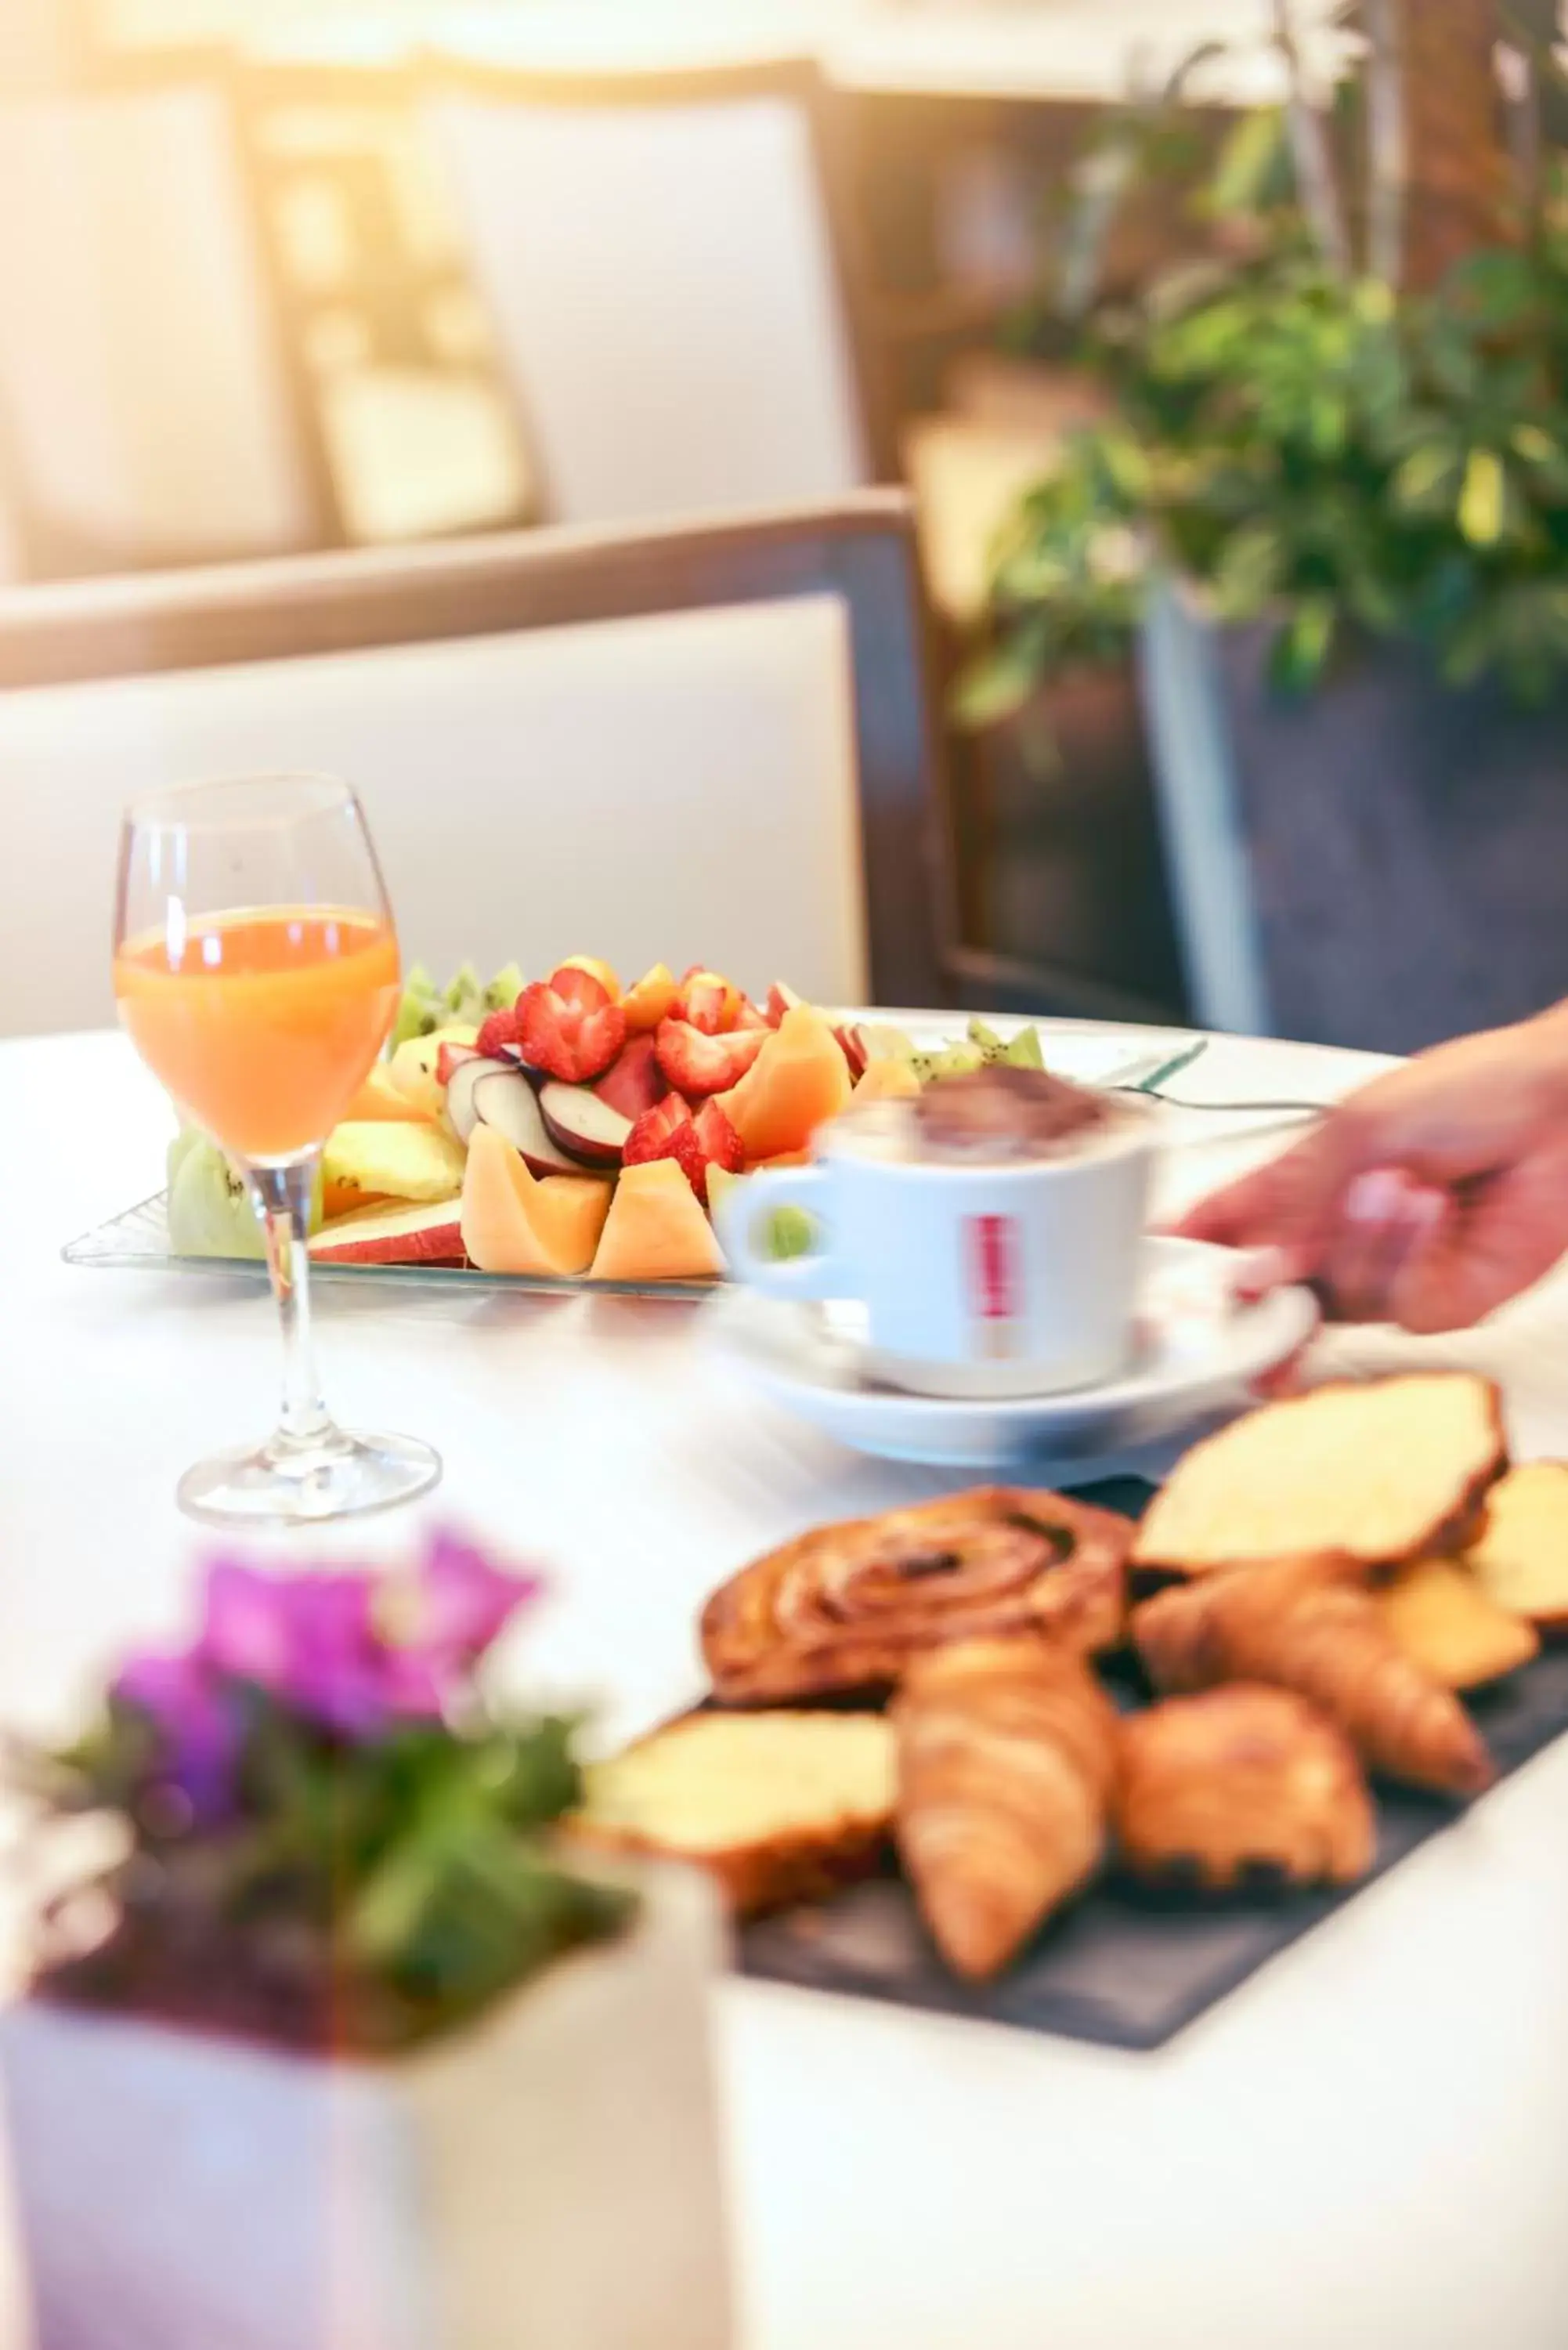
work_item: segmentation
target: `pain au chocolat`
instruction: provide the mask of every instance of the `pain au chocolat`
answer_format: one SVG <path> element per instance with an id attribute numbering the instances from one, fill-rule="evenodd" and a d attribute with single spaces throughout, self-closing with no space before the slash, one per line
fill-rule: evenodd
<path id="1" fill-rule="evenodd" d="M 1125 1626 L 1126 1561 L 1134 1531 L 1130 1521 L 1050 1492 L 989 1487 L 872 1518 L 819 1527 L 753 1562 L 714 1593 L 702 1613 L 701 1645 L 717 1699 L 732 1705 L 768 1704 L 897 1687 L 911 1661 L 929 1649 L 965 1638 L 1042 1632 L 1085 1656 L 1117 1644 Z"/>

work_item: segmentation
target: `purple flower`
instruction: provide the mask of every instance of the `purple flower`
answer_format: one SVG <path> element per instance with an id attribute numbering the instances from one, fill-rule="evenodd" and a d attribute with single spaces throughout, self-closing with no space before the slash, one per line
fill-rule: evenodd
<path id="1" fill-rule="evenodd" d="M 201 1654 L 220 1673 L 256 1683 L 279 1701 L 342 1735 L 364 1735 L 380 1727 L 389 1710 L 385 1687 L 385 1661 L 373 1615 L 374 1580 L 365 1573 L 275 1574 L 231 1560 L 219 1560 L 209 1570 Z"/>
<path id="2" fill-rule="evenodd" d="M 203 1622 L 199 1642 L 200 1652 L 217 1670 L 274 1690 L 286 1678 L 295 1647 L 291 1584 L 283 1577 L 231 1558 L 212 1560 L 207 1568 Z"/>
<path id="3" fill-rule="evenodd" d="M 365 1571 L 275 1574 L 231 1557 L 216 1558 L 208 1568 L 202 1633 L 182 1655 L 140 1655 L 129 1661 L 114 1684 L 115 1695 L 150 1717 L 161 1732 L 165 1776 L 183 1791 L 198 1820 L 220 1817 L 228 1807 L 244 1734 L 244 1712 L 229 1684 L 254 1683 L 292 1713 L 347 1740 L 373 1739 L 400 1720 L 441 1721 L 462 1695 L 476 1663 L 519 1608 L 542 1589 L 538 1576 L 514 1576 L 494 1566 L 477 1547 L 449 1533 L 431 1538 L 416 1576 L 400 1581 Z"/>
<path id="4" fill-rule="evenodd" d="M 536 1597 L 545 1586 L 538 1575 L 513 1575 L 494 1566 L 477 1546 L 449 1532 L 439 1532 L 429 1542 L 421 1566 L 418 1646 L 462 1667 L 470 1665 L 494 1642 L 519 1607 Z"/>
<path id="5" fill-rule="evenodd" d="M 241 1727 L 219 1684 L 197 1655 L 190 1652 L 178 1655 L 146 1653 L 129 1659 L 112 1685 L 114 1697 L 150 1718 L 159 1731 L 167 1781 L 182 1791 L 198 1822 L 221 1818 L 229 1808 L 234 1772 L 241 1744 Z"/>
<path id="6" fill-rule="evenodd" d="M 281 1703 L 345 1737 L 369 1737 L 396 1719 L 439 1718 L 516 1609 L 542 1588 L 538 1577 L 510 1575 L 493 1566 L 475 1545 L 441 1533 L 429 1544 L 417 1577 L 401 1582 L 364 1571 L 278 1575 L 231 1559 L 218 1559 L 209 1569 L 200 1656 L 216 1672 L 259 1684 Z"/>

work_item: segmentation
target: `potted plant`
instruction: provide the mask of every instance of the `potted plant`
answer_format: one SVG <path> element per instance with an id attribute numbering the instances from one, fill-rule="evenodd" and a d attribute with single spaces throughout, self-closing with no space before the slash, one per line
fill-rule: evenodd
<path id="1" fill-rule="evenodd" d="M 104 1846 L 43 1905 L 30 1992 L 0 2021 L 0 2063 L 38 2350 L 722 2350 L 730 2338 L 705 2001 L 717 1936 L 705 1887 L 680 1874 L 625 1881 L 590 1873 L 554 1832 L 578 1794 L 569 1721 L 517 1716 L 482 1692 L 481 1660 L 534 1586 L 453 1539 L 436 1539 L 415 1575 L 272 1574 L 227 1559 L 207 1569 L 201 1629 L 179 1654 L 132 1657 L 109 1687 L 100 1721 L 70 1750 L 18 1758 L 42 1851 L 57 1866 L 62 1835 Z"/>
<path id="2" fill-rule="evenodd" d="M 1365 0 L 1341 16 L 1355 45 L 1339 79 L 1316 90 L 1299 54 L 1287 0 L 1274 0 L 1289 99 L 1236 122 L 1214 162 L 1171 140 L 1169 93 L 1124 110 L 1100 139 L 1066 237 L 1064 276 L 1114 404 L 1108 420 L 1069 442 L 1058 471 L 1024 498 L 998 550 L 986 644 L 967 682 L 968 712 L 989 723 L 1023 705 L 1063 660 L 1123 657 L 1135 639 L 1190 992 L 1200 1021 L 1395 1050 L 1527 1013 L 1568 991 L 1568 172 L 1553 143 L 1563 107 L 1547 6 L 1480 0 Z M 1118 202 L 1151 152 L 1169 171 L 1173 154 L 1191 237 L 1169 267 L 1127 299 L 1097 297 L 1097 261 Z"/>

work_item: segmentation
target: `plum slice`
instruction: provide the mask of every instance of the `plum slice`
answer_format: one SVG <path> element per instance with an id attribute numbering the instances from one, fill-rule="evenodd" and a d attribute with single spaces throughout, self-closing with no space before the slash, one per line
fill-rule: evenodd
<path id="1" fill-rule="evenodd" d="M 478 1119 L 497 1131 L 521 1153 L 531 1172 L 538 1178 L 581 1171 L 579 1163 L 553 1141 L 545 1127 L 534 1087 L 519 1070 L 488 1072 L 472 1086 L 472 1098 Z"/>
<path id="2" fill-rule="evenodd" d="M 594 1166 L 616 1166 L 619 1164 L 633 1121 L 590 1087 L 554 1080 L 544 1087 L 538 1097 L 538 1107 L 549 1139 L 576 1160 Z"/>

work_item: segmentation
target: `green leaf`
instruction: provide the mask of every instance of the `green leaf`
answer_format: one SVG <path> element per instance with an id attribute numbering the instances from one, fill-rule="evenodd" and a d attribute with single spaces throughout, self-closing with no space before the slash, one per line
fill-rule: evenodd
<path id="1" fill-rule="evenodd" d="M 1208 211 L 1220 217 L 1257 212 L 1280 177 L 1282 161 L 1288 161 L 1288 142 L 1282 109 L 1270 107 L 1241 116 L 1225 140 L 1205 199 Z"/>
<path id="2" fill-rule="evenodd" d="M 1288 625 L 1276 639 L 1270 657 L 1270 673 L 1274 685 L 1289 693 L 1307 691 L 1321 677 L 1333 646 L 1337 617 L 1334 601 L 1325 596 L 1303 598 Z"/>
<path id="3" fill-rule="evenodd" d="M 1381 327 L 1391 323 L 1396 314 L 1395 290 L 1381 278 L 1368 277 L 1358 281 L 1353 290 L 1352 298 L 1356 316 L 1367 324 Z"/>
<path id="4" fill-rule="evenodd" d="M 1044 668 L 1045 630 L 1039 626 L 1023 626 L 976 659 L 961 677 L 952 693 L 951 709 L 960 724 L 975 731 L 996 725 L 1016 715 L 1040 688 Z"/>
<path id="5" fill-rule="evenodd" d="M 1440 499 L 1445 501 L 1452 496 L 1459 481 L 1461 457 L 1456 445 L 1445 441 L 1431 441 L 1413 450 L 1396 468 L 1392 486 L 1395 502 L 1408 509 L 1418 510 Z"/>
<path id="6" fill-rule="evenodd" d="M 1561 463 L 1564 454 L 1563 445 L 1540 426 L 1526 422 L 1516 425 L 1510 436 L 1511 444 L 1517 453 L 1532 465 L 1543 466 Z"/>
<path id="7" fill-rule="evenodd" d="M 1475 447 L 1469 454 L 1456 516 L 1462 535 L 1473 546 L 1484 546 L 1495 544 L 1502 533 L 1505 506 L 1506 478 L 1501 462 L 1493 450 Z"/>
<path id="8" fill-rule="evenodd" d="M 1282 575 L 1283 546 L 1278 526 L 1271 521 L 1260 520 L 1246 524 L 1223 544 L 1213 575 L 1215 601 L 1222 618 L 1237 619 L 1251 617 L 1262 609 L 1275 591 Z"/>

